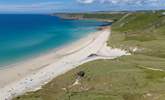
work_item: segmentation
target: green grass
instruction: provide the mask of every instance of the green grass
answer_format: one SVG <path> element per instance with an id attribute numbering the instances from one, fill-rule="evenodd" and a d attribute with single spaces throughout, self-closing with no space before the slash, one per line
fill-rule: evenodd
<path id="1" fill-rule="evenodd" d="M 164 17 L 161 13 L 157 12 L 155 13 L 149 12 L 141 12 L 137 13 L 130 13 L 129 16 L 128 16 L 124 19 L 119 22 L 116 23 L 112 26 L 114 26 L 114 30 L 120 31 L 122 32 L 126 31 L 124 32 L 136 31 L 134 32 L 145 31 L 153 31 L 151 30 L 156 29 L 160 27 L 160 26 L 164 26 L 165 24 L 165 15 Z"/>
<path id="2" fill-rule="evenodd" d="M 120 14 L 118 13 L 116 14 L 84 14 L 83 17 L 86 18 L 93 18 L 102 19 L 106 19 L 117 20 L 121 18 L 124 14 Z M 94 16 L 95 16 L 95 17 L 94 18 Z"/>
<path id="3" fill-rule="evenodd" d="M 117 59 L 111 60 L 101 60 L 95 61 L 85 64 L 82 65 L 78 68 L 66 73 L 66 74 L 59 77 L 55 79 L 48 84 L 43 87 L 44 88 L 36 92 L 28 93 L 25 95 L 16 100 L 69 100 L 69 95 L 71 99 L 72 100 L 112 100 L 153 100 L 148 97 L 144 98 L 144 97 L 147 93 L 151 93 L 153 96 L 157 95 L 157 92 L 160 92 L 159 96 L 162 96 L 165 92 L 161 90 L 165 87 L 164 81 L 165 82 L 164 76 L 165 78 L 165 73 L 163 72 L 149 70 L 140 68 L 136 66 L 138 63 L 138 66 L 144 65 L 146 66 L 150 66 L 154 67 L 152 64 L 148 63 L 150 61 L 153 61 L 157 63 L 159 62 L 163 65 L 165 65 L 164 60 L 160 59 L 151 59 L 153 58 L 147 56 L 142 59 L 140 55 L 137 56 L 123 57 Z M 73 87 L 68 93 L 61 89 L 67 87 L 73 83 L 76 77 L 75 73 L 81 70 L 82 70 L 86 72 L 86 74 L 85 78 L 81 81 L 82 83 L 82 87 L 83 87 L 89 90 L 87 90 L 81 89 L 80 86 Z M 149 61 L 147 63 L 144 61 L 141 62 L 140 59 L 142 60 L 144 59 Z"/>
<path id="4" fill-rule="evenodd" d="M 133 13 L 122 20 L 113 24 L 112 29 L 112 35 L 107 44 L 113 47 L 122 48 L 128 50 L 132 47 L 137 47 L 141 50 L 135 52 L 129 56 L 124 56 L 116 59 L 110 60 L 99 60 L 90 62 L 82 65 L 75 69 L 70 71 L 65 74 L 58 77 L 54 79 L 49 83 L 45 85 L 42 89 L 35 92 L 26 93 L 26 94 L 18 97 L 13 100 L 165 100 L 165 71 L 153 70 L 146 68 L 151 68 L 165 70 L 165 29 L 164 20 L 165 20 L 164 16 L 160 16 L 160 12 L 155 13 L 149 12 L 144 13 L 138 12 L 140 13 Z M 66 92 L 62 89 L 71 85 L 75 81 L 76 77 L 76 73 L 83 70 L 86 74 L 85 77 L 81 81 L 81 85 L 76 86 L 69 89 Z M 120 24 L 127 22 L 128 23 L 121 27 Z M 157 23 L 162 23 L 158 25 Z"/>

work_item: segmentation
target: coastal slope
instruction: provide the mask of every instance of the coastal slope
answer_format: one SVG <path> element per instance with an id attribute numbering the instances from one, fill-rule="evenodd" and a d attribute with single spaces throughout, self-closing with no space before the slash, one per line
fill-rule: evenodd
<path id="1" fill-rule="evenodd" d="M 110 27 L 108 26 L 104 28 L 104 29 L 97 32 L 94 34 L 98 34 L 95 37 L 91 38 L 90 39 L 87 45 L 83 47 L 69 53 L 70 54 L 65 55 L 56 61 L 50 64 L 39 70 L 37 70 L 33 73 L 15 82 L 5 86 L 4 87 L 0 89 L 1 94 L 0 95 L 1 99 L 11 99 L 11 98 L 24 93 L 32 90 L 36 90 L 40 88 L 43 84 L 45 84 L 51 80 L 55 77 L 64 73 L 86 62 L 98 59 L 105 58 L 103 54 L 102 51 L 104 52 L 106 45 L 106 43 L 110 35 Z M 111 52 L 121 52 L 120 54 L 116 53 L 113 55 L 108 56 L 106 57 L 113 58 L 127 54 L 126 53 L 126 52 L 118 50 L 115 50 Z M 97 54 L 100 56 L 92 57 L 89 56 L 93 54 Z M 82 45 L 81 43 L 80 45 Z M 103 56 L 101 56 L 102 54 Z"/>
<path id="2" fill-rule="evenodd" d="M 57 77 L 47 84 L 43 86 L 40 90 L 34 92 L 30 92 L 16 98 L 13 100 L 35 100 L 39 99 L 48 100 L 164 100 L 165 98 L 165 88 L 164 90 L 165 84 L 165 55 L 164 57 L 165 51 L 165 39 L 164 41 L 165 35 L 165 17 L 163 11 L 147 11 L 129 12 L 125 13 L 123 17 L 121 17 L 113 23 L 112 28 L 112 33 L 108 41 L 108 45 L 114 48 L 118 48 L 125 49 L 132 54 L 128 56 L 124 56 L 111 60 L 107 60 L 103 59 L 90 62 L 84 64 L 75 69 L 68 72 L 63 75 Z M 65 89 L 74 83 L 76 78 L 76 73 L 80 71 L 84 71 L 86 73 L 84 78 L 78 83 L 81 83 L 69 89 L 66 91 Z M 92 16 L 95 18 L 98 16 Z"/>

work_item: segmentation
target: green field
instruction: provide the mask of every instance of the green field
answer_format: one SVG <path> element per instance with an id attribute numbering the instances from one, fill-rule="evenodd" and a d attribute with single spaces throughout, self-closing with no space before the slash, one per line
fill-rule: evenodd
<path id="1" fill-rule="evenodd" d="M 112 35 L 107 44 L 115 48 L 121 48 L 127 50 L 133 54 L 129 56 L 124 56 L 116 59 L 110 60 L 99 60 L 90 62 L 82 65 L 75 69 L 68 72 L 67 73 L 56 78 L 42 88 L 42 89 L 35 92 L 26 93 L 25 95 L 17 97 L 13 100 L 165 100 L 165 15 L 161 15 L 163 11 L 151 12 L 135 12 L 127 13 L 117 18 L 116 22 L 113 23 L 112 28 Z M 86 73 L 85 77 L 81 80 L 81 84 L 67 89 L 67 91 L 63 89 L 68 87 L 73 84 L 76 78 L 76 73 L 80 71 L 84 71 Z M 139 49 L 135 52 L 131 49 L 135 47 Z M 109 15 L 110 20 L 112 15 Z M 154 70 L 150 69 L 153 68 Z"/>

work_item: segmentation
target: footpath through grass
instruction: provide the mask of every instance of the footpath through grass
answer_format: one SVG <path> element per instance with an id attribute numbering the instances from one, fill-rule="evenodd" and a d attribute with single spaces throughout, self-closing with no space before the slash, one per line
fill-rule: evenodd
<path id="1" fill-rule="evenodd" d="M 13 100 L 165 100 L 165 55 L 165 17 L 162 13 L 161 11 L 156 12 L 141 12 L 131 13 L 127 16 L 112 25 L 112 35 L 108 42 L 109 46 L 125 49 L 133 54 L 130 56 L 124 56 L 116 59 L 110 60 L 100 60 L 94 61 L 84 64 L 73 70 L 68 72 L 65 74 L 56 78 L 42 88 L 42 89 L 35 92 L 26 93 L 25 95 L 17 97 Z M 76 77 L 76 73 L 80 71 L 84 71 L 86 73 L 84 78 L 80 81 L 81 85 L 74 86 L 70 88 L 67 87 L 71 86 L 75 81 Z M 134 49 L 136 48 L 138 49 L 135 52 Z"/>

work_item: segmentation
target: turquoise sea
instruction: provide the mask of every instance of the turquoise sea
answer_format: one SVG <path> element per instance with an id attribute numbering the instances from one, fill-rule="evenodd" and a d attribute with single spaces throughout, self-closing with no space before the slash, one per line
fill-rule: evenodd
<path id="1" fill-rule="evenodd" d="M 15 63 L 22 60 L 26 59 L 30 57 L 36 56 L 42 53 L 44 53 L 74 41 L 90 33 L 91 32 L 96 31 L 96 28 L 101 25 L 108 24 L 104 22 L 100 22 L 92 20 L 69 20 L 61 19 L 55 16 L 45 15 L 39 15 L 21 14 L 23 15 L 17 14 L 1 14 L 0 17 L 0 67 Z"/>

